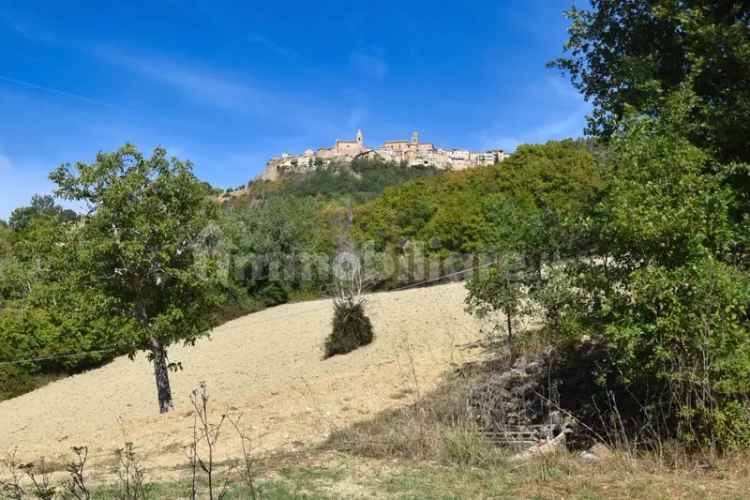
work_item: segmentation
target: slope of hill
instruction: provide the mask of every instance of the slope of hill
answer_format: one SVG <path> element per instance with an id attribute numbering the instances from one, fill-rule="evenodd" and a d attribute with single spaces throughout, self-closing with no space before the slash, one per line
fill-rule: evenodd
<path id="1" fill-rule="evenodd" d="M 185 464 L 185 448 L 190 443 L 193 423 L 189 394 L 201 381 L 207 384 L 215 419 L 227 412 L 239 415 L 250 430 L 254 448 L 259 451 L 292 449 L 322 441 L 330 431 L 363 419 L 385 409 L 409 403 L 418 394 L 435 386 L 441 375 L 452 366 L 482 355 L 469 345 L 480 336 L 478 322 L 464 312 L 465 287 L 458 283 L 428 288 L 372 295 L 367 305 L 375 328 L 376 342 L 351 354 L 322 360 L 321 345 L 330 328 L 332 305 L 328 299 L 276 307 L 232 321 L 214 330 L 210 339 L 199 341 L 194 348 L 174 347 L 170 352 L 170 361 L 181 362 L 185 369 L 172 375 L 176 409 L 167 415 L 158 415 L 152 369 L 143 355 L 132 361 L 122 357 L 103 367 L 59 381 L 22 396 L 0 403 L 0 453 L 16 448 L 20 459 L 56 459 L 68 454 L 72 446 L 89 446 L 92 467 L 101 469 L 112 461 L 113 451 L 132 441 L 148 466 L 163 469 Z M 219 460 L 240 456 L 240 440 L 227 431 L 224 435 Z"/>

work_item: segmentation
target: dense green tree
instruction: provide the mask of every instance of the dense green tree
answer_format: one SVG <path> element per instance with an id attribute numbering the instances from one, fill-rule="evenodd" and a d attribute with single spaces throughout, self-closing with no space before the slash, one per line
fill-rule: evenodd
<path id="1" fill-rule="evenodd" d="M 492 335 L 501 332 L 505 333 L 510 349 L 513 353 L 513 335 L 517 328 L 519 319 L 526 314 L 526 303 L 527 295 L 525 287 L 527 281 L 526 274 L 526 267 L 518 254 L 508 253 L 496 259 L 493 265 L 485 269 L 481 270 L 468 281 L 466 286 L 468 291 L 466 301 L 468 311 L 480 318 L 492 320 Z M 497 316 L 501 313 L 503 317 Z"/>
<path id="2" fill-rule="evenodd" d="M 13 233 L 4 221 L 0 221 L 0 308 L 2 308 L 4 302 L 16 287 L 15 282 L 16 280 L 12 278 L 15 260 L 13 254 Z"/>
<path id="3" fill-rule="evenodd" d="M 472 191 L 464 191 L 447 197 L 434 205 L 433 213 L 416 234 L 419 239 L 426 242 L 438 253 L 450 254 L 451 252 L 468 253 L 478 252 L 487 249 L 491 229 L 486 214 L 483 210 L 482 198 Z"/>
<path id="4" fill-rule="evenodd" d="M 529 196 L 510 196 L 503 193 L 486 198 L 483 204 L 483 209 L 490 231 L 486 241 L 487 248 L 498 254 L 516 254 L 522 257 L 528 269 L 539 273 L 545 256 L 553 259 L 557 257 L 557 251 L 561 245 L 560 236 L 559 220 L 545 221 L 545 212 L 537 206 Z"/>
<path id="5" fill-rule="evenodd" d="M 53 212 L 32 216 L 22 229 L 12 233 L 12 254 L 0 259 L 0 361 L 14 363 L 0 366 L 0 398 L 11 397 L 31 389 L 51 377 L 95 366 L 119 353 L 117 346 L 117 318 L 104 314 L 106 297 L 99 296 L 93 289 L 77 286 L 74 273 L 77 255 L 72 237 L 76 221 L 63 221 Z"/>
<path id="6" fill-rule="evenodd" d="M 399 186 L 387 188 L 383 195 L 356 209 L 354 233 L 358 241 L 374 241 L 378 248 L 402 248 L 407 241 L 424 241 L 437 253 L 491 251 L 498 249 L 521 251 L 535 247 L 538 253 L 555 254 L 561 248 L 575 249 L 577 242 L 568 237 L 564 229 L 565 221 L 581 216 L 589 211 L 604 183 L 602 174 L 596 166 L 588 144 L 577 141 L 550 141 L 544 145 L 524 145 L 500 165 L 483 167 L 418 179 Z M 511 226 L 519 230 L 523 225 L 525 233 L 522 239 L 517 231 L 507 231 Z M 518 249 L 518 244 L 525 243 L 525 249 Z M 533 228 L 543 232 L 530 233 Z"/>
<path id="7" fill-rule="evenodd" d="M 664 437 L 677 437 L 693 444 L 730 448 L 750 442 L 750 320 L 747 307 L 750 297 L 746 258 L 750 186 L 747 162 L 750 158 L 747 138 L 750 133 L 750 2 L 735 0 L 720 2 L 701 0 L 592 0 L 590 10 L 572 9 L 567 54 L 551 64 L 569 73 L 573 82 L 594 105 L 588 132 L 611 141 L 604 159 L 610 179 L 596 208 L 578 226 L 580 238 L 586 239 L 595 258 L 571 265 L 567 279 L 572 280 L 575 298 L 556 308 L 556 329 L 578 339 L 582 333 L 593 342 L 598 357 L 595 364 L 608 403 L 612 390 L 631 403 L 619 408 L 636 424 L 635 429 Z"/>
<path id="8" fill-rule="evenodd" d="M 400 247 L 410 240 L 418 239 L 420 231 L 431 220 L 437 209 L 437 196 L 447 179 L 442 175 L 427 179 L 420 179 L 401 186 L 386 189 L 382 195 L 369 203 L 356 209 L 354 220 L 355 225 L 353 229 L 356 238 L 361 242 L 373 241 L 379 250 L 391 247 Z"/>
<path id="9" fill-rule="evenodd" d="M 750 134 L 750 87 L 747 76 L 750 72 L 750 3 L 744 0 L 592 0 L 590 10 L 573 8 L 568 14 L 572 21 L 566 55 L 552 64 L 571 74 L 573 82 L 595 106 L 590 120 L 589 133 L 611 137 L 630 108 L 652 116 L 659 114 L 664 99 L 686 83 L 698 98 L 698 105 L 692 108 L 685 125 L 692 124 L 687 136 L 698 145 L 714 151 L 723 161 L 750 160 L 747 138 Z"/>
<path id="10" fill-rule="evenodd" d="M 0 306 L 4 300 L 23 297 L 29 293 L 36 284 L 49 280 L 54 281 L 59 280 L 51 270 L 52 260 L 56 250 L 55 246 L 68 224 L 79 217 L 74 211 L 64 209 L 56 203 L 52 196 L 34 195 L 30 206 L 18 208 L 12 212 L 9 225 L 0 225 Z"/>
<path id="11" fill-rule="evenodd" d="M 562 219 L 576 217 L 587 212 L 592 207 L 597 195 L 604 184 L 599 165 L 595 164 L 591 149 L 595 145 L 580 141 L 564 140 L 562 141 L 551 141 L 545 144 L 522 145 L 506 160 L 501 164 L 496 180 L 498 191 L 520 198 L 526 198 L 541 210 L 555 211 Z"/>
<path id="12" fill-rule="evenodd" d="M 160 412 L 166 412 L 173 406 L 168 370 L 167 347 L 175 342 L 193 343 L 211 327 L 211 314 L 214 304 L 210 266 L 200 266 L 196 255 L 207 225 L 214 216 L 216 203 L 203 184 L 194 177 L 190 163 L 167 157 L 165 149 L 157 148 L 150 158 L 146 158 L 132 146 L 128 145 L 113 153 L 100 153 L 93 164 L 62 165 L 49 176 L 57 185 L 57 195 L 65 199 L 86 203 L 90 210 L 74 230 L 73 280 L 78 289 L 95 291 L 100 300 L 99 317 L 113 317 L 123 324 L 120 341 L 133 356 L 140 349 L 147 350 L 154 366 Z"/>
<path id="13" fill-rule="evenodd" d="M 5 300 L 20 299 L 29 294 L 37 285 L 47 282 L 60 281 L 63 277 L 59 269 L 55 269 L 55 255 L 60 250 L 57 246 L 63 238 L 69 224 L 77 218 L 76 214 L 61 208 L 51 197 L 34 196 L 32 206 L 15 210 L 11 218 L 13 231 L 0 228 L 0 282 L 0 304 Z"/>
<path id="14" fill-rule="evenodd" d="M 0 259 L 8 257 L 12 255 L 13 237 L 12 232 L 9 227 L 5 221 L 0 220 Z"/>
<path id="15" fill-rule="evenodd" d="M 232 278 L 249 293 L 263 301 L 267 305 L 274 305 L 286 301 L 292 292 L 320 293 L 327 290 L 326 276 L 320 276 L 307 271 L 314 268 L 316 258 L 333 254 L 333 242 L 331 232 L 325 213 L 332 203 L 307 197 L 285 195 L 270 197 L 264 200 L 228 210 L 221 221 L 226 251 L 232 263 Z"/>
<path id="16" fill-rule="evenodd" d="M 513 251 L 522 255 L 531 269 L 539 276 L 544 259 L 552 261 L 562 257 L 575 255 L 586 250 L 587 242 L 571 227 L 571 223 L 589 215 L 605 184 L 606 170 L 594 157 L 592 150 L 597 150 L 596 144 L 570 140 L 548 142 L 543 145 L 521 145 L 510 158 L 503 162 L 502 169 L 496 180 L 499 195 L 485 198 L 485 211 L 492 230 L 490 241 L 493 249 L 501 251 Z"/>
<path id="17" fill-rule="evenodd" d="M 9 222 L 10 227 L 15 231 L 22 231 L 26 229 L 35 218 L 44 217 L 53 218 L 61 222 L 65 222 L 77 219 L 77 214 L 72 210 L 63 208 L 59 205 L 55 203 L 54 197 L 47 195 L 33 195 L 30 206 L 18 208 L 13 211 L 10 217 Z"/>
<path id="18" fill-rule="evenodd" d="M 662 436 L 677 437 L 692 443 L 723 448 L 738 446 L 750 440 L 750 321 L 746 304 L 750 303 L 750 279 L 731 264 L 740 226 L 733 223 L 731 214 L 737 198 L 725 181 L 726 171 L 707 153 L 694 145 L 680 131 L 683 123 L 690 118 L 695 100 L 688 89 L 673 95 L 658 119 L 643 117 L 625 121 L 612 143 L 613 177 L 593 213 L 582 225 L 596 249 L 596 257 L 572 268 L 578 296 L 559 325 L 575 341 L 584 333 L 597 345 L 606 348 L 607 356 L 598 365 L 600 379 L 625 389 L 628 399 L 635 399 L 631 418 Z"/>

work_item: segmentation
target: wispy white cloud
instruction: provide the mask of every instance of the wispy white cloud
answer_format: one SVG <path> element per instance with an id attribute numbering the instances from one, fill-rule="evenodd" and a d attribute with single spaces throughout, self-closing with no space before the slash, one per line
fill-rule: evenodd
<path id="1" fill-rule="evenodd" d="M 567 137 L 576 137 L 582 135 L 585 122 L 586 108 L 582 107 L 558 119 L 546 122 L 542 124 L 532 132 L 531 136 L 537 138 L 538 140 L 566 138 Z"/>
<path id="2" fill-rule="evenodd" d="M 491 131 L 484 131 L 479 134 L 483 149 L 490 149 L 499 148 L 507 151 L 511 151 L 521 144 L 534 143 L 544 143 L 551 140 L 582 137 L 586 121 L 587 107 L 581 107 L 561 117 L 556 117 L 543 121 L 536 126 L 512 135 L 500 133 L 495 134 Z"/>
<path id="3" fill-rule="evenodd" d="M 367 54 L 360 52 L 353 52 L 350 56 L 352 67 L 358 72 L 367 77 L 382 80 L 389 74 L 389 67 L 384 58 L 378 55 Z"/>
<path id="4" fill-rule="evenodd" d="M 6 173 L 11 170 L 11 162 L 9 158 L 7 156 L 0 154 L 0 174 L 5 173 Z"/>
<path id="5" fill-rule="evenodd" d="M 92 104 L 111 107 L 118 107 L 111 104 L 87 97 L 83 95 L 61 89 L 38 84 L 24 80 L 21 80 L 3 75 L 0 75 L 0 81 L 12 84 L 17 86 L 39 91 L 60 96 L 80 100 Z"/>
<path id="6" fill-rule="evenodd" d="M 250 86 L 241 84 L 208 72 L 179 65 L 171 61 L 152 59 L 134 56 L 117 50 L 106 48 L 99 48 L 94 51 L 97 56 L 111 64 L 123 68 L 144 78 L 164 84 L 176 89 L 189 98 L 195 100 L 222 107 L 240 110 L 249 107 L 260 106 L 265 100 L 261 92 Z"/>
<path id="7" fill-rule="evenodd" d="M 11 10 L 6 7 L 0 7 L 0 24 L 5 26 L 18 35 L 32 42 L 53 43 L 57 43 L 57 38 L 41 25 L 39 20 L 20 10 Z"/>
<path id="8" fill-rule="evenodd" d="M 199 66 L 194 64 L 159 58 L 140 56 L 110 48 L 99 47 L 92 52 L 103 61 L 126 70 L 147 80 L 170 87 L 188 99 L 197 103 L 225 110 L 237 115 L 248 114 L 278 123 L 315 132 L 332 129 L 333 125 L 345 119 L 346 110 L 328 103 L 324 106 L 311 104 L 304 98 L 258 85 L 249 80 L 241 80 L 228 76 L 222 71 Z"/>
<path id="9" fill-rule="evenodd" d="M 579 102 L 583 100 L 582 96 L 576 88 L 568 81 L 560 77 L 551 77 L 551 76 L 546 79 L 546 86 L 552 89 L 557 96 L 565 101 Z"/>
<path id="10" fill-rule="evenodd" d="M 548 77 L 532 86 L 522 102 L 533 102 L 540 96 L 544 96 L 546 101 L 550 101 L 549 97 L 552 97 L 551 103 L 529 107 L 527 113 L 538 118 L 535 123 L 509 132 L 508 121 L 496 123 L 477 134 L 479 143 L 486 149 L 501 148 L 507 151 L 513 151 L 519 144 L 530 143 L 542 143 L 553 140 L 582 137 L 586 123 L 586 116 L 590 111 L 591 107 L 575 89 L 567 82 L 560 78 Z"/>
<path id="11" fill-rule="evenodd" d="M 264 35 L 257 33 L 252 33 L 248 35 L 248 42 L 252 44 L 260 46 L 278 55 L 288 59 L 295 59 L 298 57 L 298 53 L 292 50 L 282 46 Z"/>

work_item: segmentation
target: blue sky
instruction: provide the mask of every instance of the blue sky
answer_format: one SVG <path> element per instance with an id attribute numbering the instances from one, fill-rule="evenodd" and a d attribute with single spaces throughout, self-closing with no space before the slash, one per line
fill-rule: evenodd
<path id="1" fill-rule="evenodd" d="M 330 145 L 338 138 L 352 138 L 357 128 L 363 128 L 367 145 L 378 145 L 384 140 L 407 137 L 416 129 L 423 140 L 447 147 L 512 149 L 518 144 L 581 135 L 589 107 L 558 72 L 544 67 L 546 62 L 559 55 L 567 34 L 563 12 L 573 0 L 535 0 L 451 2 L 418 1 L 342 2 L 284 2 L 163 0 L 125 2 L 0 0 L 0 218 L 6 218 L 13 208 L 28 203 L 32 194 L 52 191 L 47 172 L 62 163 L 93 160 L 97 151 L 110 151 L 129 141 L 147 152 L 159 144 L 181 158 L 193 160 L 197 175 L 219 187 L 238 186 L 256 175 L 271 155 Z"/>

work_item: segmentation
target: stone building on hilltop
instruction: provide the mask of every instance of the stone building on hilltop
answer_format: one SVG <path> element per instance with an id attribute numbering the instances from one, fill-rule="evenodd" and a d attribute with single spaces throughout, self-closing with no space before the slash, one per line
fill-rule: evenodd
<path id="1" fill-rule="evenodd" d="M 462 170 L 471 167 L 496 164 L 504 160 L 508 154 L 499 149 L 482 152 L 474 152 L 462 149 L 441 149 L 430 143 L 420 142 L 418 133 L 414 132 L 410 140 L 397 140 L 387 141 L 378 148 L 368 148 L 364 143 L 364 135 L 359 129 L 354 140 L 337 140 L 334 146 L 329 148 L 319 148 L 316 152 L 309 148 L 302 155 L 289 155 L 285 153 L 268 161 L 263 173 L 258 177 L 262 180 L 276 181 L 283 176 L 308 173 L 318 167 L 327 165 L 333 162 L 350 162 L 356 159 L 370 159 L 398 163 L 413 167 L 422 166 L 431 166 L 439 169 L 454 170 Z"/>

